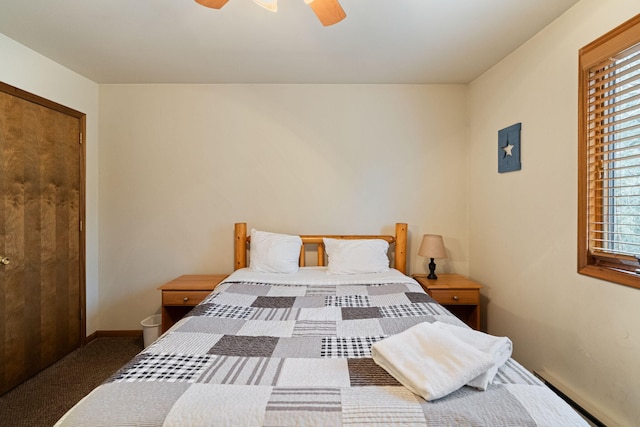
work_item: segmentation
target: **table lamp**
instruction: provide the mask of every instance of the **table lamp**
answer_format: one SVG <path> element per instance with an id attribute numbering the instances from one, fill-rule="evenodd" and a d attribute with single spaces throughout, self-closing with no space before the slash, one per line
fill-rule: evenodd
<path id="1" fill-rule="evenodd" d="M 426 277 L 429 279 L 437 279 L 435 272 L 436 266 L 434 259 L 438 258 L 441 259 L 447 257 L 443 240 L 442 235 L 426 234 L 423 237 L 418 253 L 418 255 L 426 258 L 430 258 L 429 268 L 430 274 Z"/>

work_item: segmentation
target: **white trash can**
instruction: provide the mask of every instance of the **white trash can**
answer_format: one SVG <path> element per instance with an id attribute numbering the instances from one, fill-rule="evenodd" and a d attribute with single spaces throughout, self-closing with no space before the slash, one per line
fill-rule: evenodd
<path id="1" fill-rule="evenodd" d="M 161 329 L 162 317 L 159 313 L 148 317 L 141 321 L 141 325 L 143 328 L 143 339 L 145 348 L 151 344 L 159 337 Z"/>

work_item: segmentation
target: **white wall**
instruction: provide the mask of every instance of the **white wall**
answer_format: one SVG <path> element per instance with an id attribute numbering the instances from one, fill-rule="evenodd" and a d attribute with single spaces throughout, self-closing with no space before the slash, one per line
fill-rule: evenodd
<path id="1" fill-rule="evenodd" d="M 358 85 L 100 85 L 100 329 L 136 329 L 143 317 L 160 310 L 160 295 L 156 287 L 181 274 L 233 271 L 233 223 L 241 221 L 262 230 L 303 234 L 330 233 L 394 234 L 394 222 L 408 222 L 410 233 L 409 262 L 413 271 L 424 272 L 424 259 L 415 256 L 421 235 L 428 232 L 442 234 L 451 256 L 439 271 L 467 271 L 466 201 L 466 90 L 465 86 Z"/>
<path id="2" fill-rule="evenodd" d="M 98 327 L 98 216 L 98 149 L 98 85 L 16 42 L 0 34 L 0 81 L 86 114 L 86 256 L 86 295 L 87 317 L 87 334 L 93 333 Z"/>
<path id="3" fill-rule="evenodd" d="M 607 416 L 612 424 L 640 425 L 640 327 L 638 315 L 640 290 L 577 275 L 577 53 L 581 47 L 640 12 L 638 0 L 582 0 L 552 24 L 469 86 L 469 241 L 469 275 L 486 285 L 482 295 L 486 301 L 489 333 L 511 336 L 514 342 L 516 358 L 532 370 L 546 369 L 576 391 Z M 497 130 L 518 122 L 522 122 L 522 171 L 497 174 Z"/>

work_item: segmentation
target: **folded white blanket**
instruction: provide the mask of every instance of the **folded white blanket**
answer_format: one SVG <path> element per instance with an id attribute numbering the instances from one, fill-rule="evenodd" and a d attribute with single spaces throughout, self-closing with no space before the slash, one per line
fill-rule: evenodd
<path id="1" fill-rule="evenodd" d="M 374 361 L 410 390 L 428 401 L 438 399 L 447 395 L 488 371 L 494 364 L 493 358 L 487 353 L 477 349 L 454 336 L 446 330 L 427 321 L 414 326 L 399 334 L 384 339 L 372 345 L 372 356 Z"/>
<path id="2" fill-rule="evenodd" d="M 505 364 L 512 354 L 512 343 L 510 339 L 506 337 L 497 337 L 478 331 L 463 327 L 440 322 L 436 322 L 432 325 L 451 334 L 460 340 L 476 349 L 484 352 L 490 355 L 493 361 L 493 365 L 489 370 L 470 381 L 466 385 L 482 390 L 486 390 L 487 386 L 491 383 L 499 368 Z"/>

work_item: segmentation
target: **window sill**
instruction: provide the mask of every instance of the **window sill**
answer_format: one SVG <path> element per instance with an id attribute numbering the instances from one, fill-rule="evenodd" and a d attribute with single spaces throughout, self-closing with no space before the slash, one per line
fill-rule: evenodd
<path id="1" fill-rule="evenodd" d="M 640 289 L 640 276 L 639 274 L 614 268 L 594 265 L 588 265 L 578 269 L 578 273 L 595 278 L 615 283 L 622 285 Z"/>

